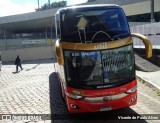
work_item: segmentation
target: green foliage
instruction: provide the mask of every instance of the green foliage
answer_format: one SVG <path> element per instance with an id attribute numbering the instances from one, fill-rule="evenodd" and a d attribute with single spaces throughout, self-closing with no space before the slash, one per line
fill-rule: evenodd
<path id="1" fill-rule="evenodd" d="M 67 1 L 61 1 L 57 2 L 53 2 L 51 5 L 52 8 L 63 7 L 65 7 L 67 5 Z"/>
<path id="2" fill-rule="evenodd" d="M 45 3 L 47 4 L 45 4 L 42 6 L 41 6 L 40 10 L 44 10 L 49 9 L 49 4 Z"/>
<path id="3" fill-rule="evenodd" d="M 97 0 L 88 0 L 88 2 L 92 2 Z"/>
<path id="4" fill-rule="evenodd" d="M 35 10 L 38 11 L 54 8 L 63 7 L 67 6 L 67 1 L 58 1 L 60 2 L 55 2 L 51 3 L 50 7 L 48 3 L 47 3 L 41 6 L 41 8 Z"/>

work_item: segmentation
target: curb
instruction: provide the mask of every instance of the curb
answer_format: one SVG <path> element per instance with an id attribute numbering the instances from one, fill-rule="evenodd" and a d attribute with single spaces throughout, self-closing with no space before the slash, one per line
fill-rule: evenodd
<path id="1" fill-rule="evenodd" d="M 138 81 L 144 84 L 145 84 L 149 87 L 156 91 L 158 94 L 160 91 L 160 87 L 155 84 L 152 82 L 143 78 L 144 77 L 140 77 L 139 75 L 136 75 L 137 82 Z"/>

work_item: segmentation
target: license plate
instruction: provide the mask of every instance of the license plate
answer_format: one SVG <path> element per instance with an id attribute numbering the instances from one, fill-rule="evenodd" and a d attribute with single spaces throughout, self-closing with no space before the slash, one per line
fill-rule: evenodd
<path id="1" fill-rule="evenodd" d="M 107 111 L 112 110 L 112 107 L 104 107 L 99 109 L 101 110 L 99 111 Z"/>

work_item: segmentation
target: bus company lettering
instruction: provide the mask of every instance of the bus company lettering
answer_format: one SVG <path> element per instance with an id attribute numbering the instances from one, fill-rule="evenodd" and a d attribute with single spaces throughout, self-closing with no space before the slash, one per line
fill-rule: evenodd
<path id="1" fill-rule="evenodd" d="M 82 56 L 84 57 L 85 56 L 95 56 L 95 52 L 82 52 Z"/>
<path id="2" fill-rule="evenodd" d="M 73 58 L 75 56 L 79 56 L 79 53 L 75 53 L 77 52 L 73 53 L 72 54 Z"/>
<path id="3" fill-rule="evenodd" d="M 123 92 L 127 91 L 127 88 L 123 87 L 122 88 L 121 86 L 120 91 Z"/>
<path id="4" fill-rule="evenodd" d="M 110 91 L 105 91 L 98 93 L 96 93 L 94 94 L 98 96 L 103 95 L 115 95 L 116 93 L 116 91 L 112 91 L 114 90 Z M 126 87 L 122 87 L 120 88 L 119 89 L 120 93 L 126 92 L 127 90 L 127 88 Z"/>
<path id="5" fill-rule="evenodd" d="M 95 46 L 94 45 L 94 49 L 102 49 L 107 48 L 107 43 L 103 43 L 99 44 Z"/>
<path id="6" fill-rule="evenodd" d="M 105 91 L 107 92 L 103 91 L 105 92 L 95 93 L 95 96 L 108 95 L 115 95 L 117 93 L 114 91 Z"/>

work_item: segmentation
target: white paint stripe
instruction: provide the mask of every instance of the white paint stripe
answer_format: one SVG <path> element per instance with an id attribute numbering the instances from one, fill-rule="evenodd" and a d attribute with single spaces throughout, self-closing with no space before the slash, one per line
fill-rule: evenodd
<path id="1" fill-rule="evenodd" d="M 138 92 L 138 93 L 144 96 L 157 103 L 160 104 L 160 101 L 154 98 L 143 93 L 139 91 Z"/>

